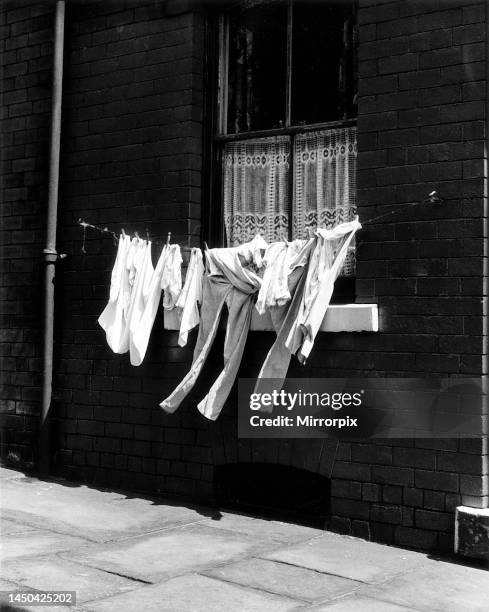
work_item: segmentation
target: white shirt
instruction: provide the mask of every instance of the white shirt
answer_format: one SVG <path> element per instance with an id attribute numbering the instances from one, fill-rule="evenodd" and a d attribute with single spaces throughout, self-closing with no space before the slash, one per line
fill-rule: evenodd
<path id="1" fill-rule="evenodd" d="M 131 361 L 132 365 L 139 365 L 139 353 L 137 348 L 134 344 L 134 337 L 140 324 L 146 305 L 151 284 L 151 280 L 154 273 L 151 254 L 152 246 L 152 242 L 147 242 L 143 248 L 143 256 L 140 267 L 136 271 L 135 279 L 131 295 L 131 301 L 128 316 L 127 334 Z"/>
<path id="2" fill-rule="evenodd" d="M 150 336 L 154 323 L 158 309 L 162 288 L 162 278 L 171 248 L 165 245 L 162 250 L 156 267 L 151 275 L 146 293 L 143 294 L 144 300 L 144 309 L 138 322 L 133 321 L 134 325 L 131 336 L 131 349 L 130 356 L 131 364 L 137 366 L 141 364 L 145 356 Z"/>
<path id="3" fill-rule="evenodd" d="M 297 240 L 290 242 L 276 242 L 269 245 L 263 258 L 263 264 L 265 268 L 261 286 L 255 307 L 260 314 L 264 314 L 266 310 L 286 304 L 291 298 L 288 286 L 288 277 L 294 268 L 301 265 L 305 265 L 307 259 L 304 248 L 308 241 L 302 240 Z"/>
<path id="4" fill-rule="evenodd" d="M 357 216 L 354 221 L 341 224 L 330 230 L 322 229 L 316 229 L 317 244 L 311 256 L 306 282 L 299 310 L 299 314 L 291 329 L 285 344 L 292 354 L 298 352 L 298 360 L 304 363 L 311 351 L 315 337 L 323 320 L 330 302 L 334 288 L 334 283 L 339 274 L 347 256 L 349 247 L 357 230 L 361 228 Z"/>
<path id="5" fill-rule="evenodd" d="M 161 280 L 161 287 L 164 292 L 163 303 L 163 307 L 168 310 L 173 309 L 182 289 L 181 265 L 182 263 L 181 251 L 178 244 L 173 244 L 168 246 L 168 252 Z"/>
<path id="6" fill-rule="evenodd" d="M 176 307 L 181 310 L 181 319 L 178 343 L 182 347 L 186 345 L 189 331 L 199 324 L 200 318 L 198 304 L 202 302 L 202 284 L 204 269 L 202 253 L 199 248 L 192 249 L 184 285 L 176 303 Z"/>
<path id="7" fill-rule="evenodd" d="M 106 333 L 107 343 L 112 350 L 117 353 L 121 351 L 126 323 L 125 310 L 126 301 L 129 299 L 128 290 L 128 274 L 126 266 L 126 260 L 130 247 L 130 238 L 126 235 L 120 235 L 119 240 L 117 253 L 111 276 L 111 282 L 108 303 L 99 317 L 98 322 Z"/>

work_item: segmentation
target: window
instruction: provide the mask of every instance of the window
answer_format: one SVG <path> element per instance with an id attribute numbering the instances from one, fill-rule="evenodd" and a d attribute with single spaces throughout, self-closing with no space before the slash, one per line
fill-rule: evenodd
<path id="1" fill-rule="evenodd" d="M 222 243 L 232 246 L 251 239 L 259 231 L 268 241 L 308 237 L 314 227 L 328 227 L 352 219 L 356 213 L 356 81 L 356 56 L 357 36 L 355 3 L 347 0 L 318 2 L 263 0 L 248 0 L 231 6 L 221 13 L 219 31 L 218 121 L 214 141 L 222 198 L 223 227 Z M 354 255 L 352 251 L 342 273 L 346 276 L 354 275 Z"/>

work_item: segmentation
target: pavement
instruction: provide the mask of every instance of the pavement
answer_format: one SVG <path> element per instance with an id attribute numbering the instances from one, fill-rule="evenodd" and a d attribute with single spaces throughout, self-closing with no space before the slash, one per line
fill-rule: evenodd
<path id="1" fill-rule="evenodd" d="M 65 606 L 30 606 L 8 603 L 6 592 L 59 590 L 76 592 L 76 605 L 70 609 L 82 612 L 281 612 L 295 611 L 328 612 L 405 612 L 409 611 L 484 612 L 489 611 L 489 571 L 485 565 L 465 563 L 455 558 L 437 558 L 431 555 L 373 543 L 316 529 L 171 501 L 141 494 L 101 489 L 63 480 L 40 480 L 10 469 L 0 469 L 0 529 L 1 537 L 0 570 L 1 611 L 15 610 L 67 612 Z"/>

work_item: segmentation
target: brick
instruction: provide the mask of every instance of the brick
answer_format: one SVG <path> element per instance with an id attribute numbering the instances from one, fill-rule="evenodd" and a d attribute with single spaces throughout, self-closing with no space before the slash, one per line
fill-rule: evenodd
<path id="1" fill-rule="evenodd" d="M 409 468 L 382 466 L 372 466 L 372 481 L 376 483 L 399 485 L 414 485 L 414 470 Z"/>
<path id="2" fill-rule="evenodd" d="M 370 524 L 371 540 L 378 542 L 383 542 L 385 543 L 392 542 L 394 538 L 394 526 L 390 524 L 374 522 L 372 521 Z"/>
<path id="3" fill-rule="evenodd" d="M 454 530 L 454 514 L 442 512 L 438 512 L 426 510 L 415 510 L 415 524 L 417 528 L 448 532 Z"/>
<path id="4" fill-rule="evenodd" d="M 433 88 L 440 85 L 441 74 L 438 68 L 423 68 L 418 70 L 404 73 L 399 75 L 399 90 L 418 90 L 427 87 Z M 373 93 L 384 93 L 377 91 Z"/>
<path id="5" fill-rule="evenodd" d="M 395 448 L 393 460 L 394 465 L 406 466 L 420 468 L 434 469 L 436 460 L 433 452 L 426 450 L 412 448 Z"/>
<path id="6" fill-rule="evenodd" d="M 122 440 L 122 451 L 124 454 L 147 457 L 151 456 L 151 446 L 149 442 L 146 442 L 134 440 Z"/>
<path id="7" fill-rule="evenodd" d="M 96 421 L 88 421 L 80 420 L 77 424 L 77 429 L 78 433 L 92 436 L 93 435 L 104 435 L 104 424 Z"/>
<path id="8" fill-rule="evenodd" d="M 466 475 L 462 474 L 460 477 L 460 493 L 464 496 L 469 496 L 480 497 L 488 495 L 488 487 L 487 478 L 479 476 Z"/>
<path id="9" fill-rule="evenodd" d="M 343 461 L 336 461 L 333 470 L 333 478 L 339 478 L 356 480 L 361 481 L 370 481 L 371 470 L 370 466 L 357 463 L 351 463 Z"/>
<path id="10" fill-rule="evenodd" d="M 421 470 L 416 470 L 415 479 L 416 487 L 419 487 L 423 489 L 428 489 L 436 491 L 457 492 L 459 491 L 459 479 L 458 474 L 445 472 Z"/>
<path id="11" fill-rule="evenodd" d="M 334 497 L 346 498 L 351 499 L 361 499 L 361 483 L 357 482 L 350 481 L 346 481 L 333 479 L 331 485 L 331 495 Z"/>
<path id="12" fill-rule="evenodd" d="M 340 516 L 331 516 L 328 527 L 330 530 L 336 533 L 344 534 L 348 535 L 352 533 L 351 521 L 347 518 Z"/>
<path id="13" fill-rule="evenodd" d="M 377 522 L 393 524 L 399 524 L 401 521 L 401 517 L 402 515 L 400 506 L 388 505 L 382 505 L 372 504 L 371 509 L 371 520 Z"/>
<path id="14" fill-rule="evenodd" d="M 366 520 L 369 518 L 370 508 L 370 504 L 356 500 L 343 499 L 337 498 L 332 498 L 331 503 L 331 511 L 332 515 L 344 516 L 353 519 L 359 519 Z"/>
<path id="15" fill-rule="evenodd" d="M 391 486 L 385 485 L 382 489 L 382 501 L 392 504 L 401 504 L 402 500 L 402 486 Z"/>
<path id="16" fill-rule="evenodd" d="M 381 491 L 380 486 L 375 484 L 369 483 L 362 483 L 362 500 L 370 502 L 380 501 Z"/>
<path id="17" fill-rule="evenodd" d="M 436 510 L 444 510 L 445 506 L 445 500 L 446 494 L 442 492 L 436 491 L 431 491 L 425 490 L 423 498 L 423 506 L 425 509 Z"/>
<path id="18" fill-rule="evenodd" d="M 352 444 L 351 449 L 351 453 L 352 461 L 360 462 L 364 462 L 372 464 L 392 464 L 392 448 L 378 445 L 358 444 Z"/>
<path id="19" fill-rule="evenodd" d="M 421 54 L 420 59 L 420 69 L 430 69 L 438 67 L 447 66 L 460 63 L 462 56 L 461 47 L 451 47 L 444 49 L 437 49 L 430 52 Z"/>
<path id="20" fill-rule="evenodd" d="M 437 543 L 437 531 L 413 528 L 400 526 L 395 529 L 395 543 L 401 546 L 404 546 L 416 549 L 429 550 L 435 548 Z"/>
<path id="21" fill-rule="evenodd" d="M 105 423 L 105 434 L 110 437 L 125 438 L 129 439 L 133 437 L 134 433 L 134 429 L 132 425 L 124 423 Z"/>
<path id="22" fill-rule="evenodd" d="M 418 69 L 418 53 L 404 53 L 406 54 L 394 56 L 395 55 L 379 59 L 378 66 L 379 74 L 398 74 L 404 72 L 412 71 Z M 406 48 L 408 45 L 406 40 L 406 42 Z"/>

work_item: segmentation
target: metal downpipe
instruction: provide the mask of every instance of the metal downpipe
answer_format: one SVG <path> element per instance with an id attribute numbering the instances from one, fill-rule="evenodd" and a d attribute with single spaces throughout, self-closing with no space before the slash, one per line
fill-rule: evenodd
<path id="1" fill-rule="evenodd" d="M 53 80 L 50 155 L 46 245 L 43 251 L 45 267 L 44 335 L 43 342 L 43 376 L 42 399 L 39 433 L 39 472 L 41 476 L 49 474 L 51 461 L 51 445 L 49 427 L 49 418 L 52 396 L 53 358 L 54 304 L 54 294 L 55 266 L 59 258 L 56 248 L 57 214 L 58 198 L 61 127 L 62 93 L 64 38 L 65 6 L 64 0 L 58 0 L 56 4 L 55 17 L 54 38 Z"/>

